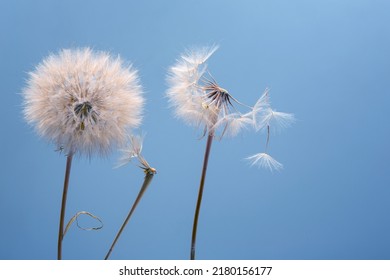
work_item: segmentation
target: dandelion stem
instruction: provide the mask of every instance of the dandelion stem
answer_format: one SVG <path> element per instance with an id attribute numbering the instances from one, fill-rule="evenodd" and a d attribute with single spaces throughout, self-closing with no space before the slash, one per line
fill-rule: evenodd
<path id="1" fill-rule="evenodd" d="M 198 221 L 199 215 L 202 199 L 204 186 L 206 175 L 209 156 L 212 144 L 213 139 L 214 137 L 212 133 L 209 133 L 206 146 L 202 171 L 197 202 L 195 212 L 193 226 L 192 234 L 191 247 L 191 252 L 190 256 L 191 260 L 195 260 L 195 254 L 196 238 Z"/>
<path id="2" fill-rule="evenodd" d="M 66 168 L 65 172 L 64 185 L 62 199 L 59 228 L 58 241 L 58 250 L 57 259 L 60 260 L 62 259 L 62 242 L 64 234 L 64 221 L 66 205 L 68 188 L 70 175 L 71 167 L 72 163 L 73 153 L 69 153 L 67 157 Z"/>
<path id="3" fill-rule="evenodd" d="M 141 199 L 146 190 L 150 184 L 152 180 L 155 173 L 154 172 L 146 171 L 146 174 L 144 178 L 144 182 L 143 183 L 136 199 L 133 204 L 133 205 L 126 218 L 116 236 L 110 248 L 105 257 L 106 261 L 109 257 L 112 251 L 122 232 L 129 221 L 134 211 Z"/>

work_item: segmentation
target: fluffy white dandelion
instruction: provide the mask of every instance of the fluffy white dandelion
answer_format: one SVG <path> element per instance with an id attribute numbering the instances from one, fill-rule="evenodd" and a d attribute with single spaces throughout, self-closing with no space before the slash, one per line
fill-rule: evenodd
<path id="1" fill-rule="evenodd" d="M 283 165 L 270 156 L 269 154 L 265 153 L 260 153 L 256 154 L 245 159 L 251 161 L 251 165 L 257 165 L 260 167 L 269 169 L 270 171 L 277 170 L 277 171 L 283 168 Z"/>
<path id="2" fill-rule="evenodd" d="M 121 59 L 104 52 L 96 52 L 87 47 L 82 49 L 65 49 L 44 59 L 29 76 L 27 85 L 23 92 L 24 100 L 24 112 L 25 118 L 29 123 L 34 125 L 38 133 L 56 144 L 59 149 L 67 154 L 67 159 L 60 216 L 57 258 L 62 260 L 62 243 L 66 230 L 64 232 L 64 220 L 71 167 L 73 155 L 77 154 L 90 156 L 94 153 L 107 154 L 115 145 L 124 143 L 129 130 L 140 125 L 142 109 L 144 101 L 137 73 L 131 66 L 125 67 Z"/>
<path id="3" fill-rule="evenodd" d="M 144 100 L 142 96 L 142 90 L 136 70 L 130 66 L 125 66 L 120 57 L 113 57 L 109 53 L 93 51 L 89 47 L 81 49 L 65 49 L 56 54 L 50 55 L 39 64 L 34 71 L 29 73 L 29 79 L 26 87 L 23 92 L 24 100 L 24 114 L 27 121 L 34 125 L 39 134 L 53 142 L 67 153 L 75 153 L 84 154 L 89 156 L 95 152 L 106 155 L 115 145 L 124 143 L 129 129 L 135 128 L 140 124 Z"/>

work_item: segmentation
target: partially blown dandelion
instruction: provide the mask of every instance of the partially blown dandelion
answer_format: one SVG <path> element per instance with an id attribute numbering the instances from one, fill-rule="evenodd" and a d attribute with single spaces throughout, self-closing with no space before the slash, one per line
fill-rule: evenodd
<path id="1" fill-rule="evenodd" d="M 91 156 L 95 153 L 106 156 L 116 145 L 124 144 L 129 129 L 135 128 L 140 124 L 142 109 L 144 101 L 136 70 L 131 67 L 124 67 L 122 61 L 119 57 L 115 58 L 104 52 L 96 52 L 87 47 L 82 49 L 65 49 L 56 54 L 50 55 L 39 64 L 34 71 L 29 73 L 29 79 L 26 87 L 23 92 L 24 100 L 24 115 L 28 123 L 35 125 L 38 134 L 52 142 L 62 151 L 67 154 L 67 161 L 60 221 L 58 248 L 58 259 L 61 259 L 64 215 L 72 158 L 76 154 Z"/>
<path id="2" fill-rule="evenodd" d="M 219 86 L 215 80 L 207 70 L 207 61 L 218 48 L 217 46 L 213 46 L 190 50 L 180 56 L 175 65 L 170 68 L 167 79 L 169 86 L 167 93 L 170 103 L 175 109 L 176 116 L 182 119 L 187 123 L 203 129 L 204 136 L 207 135 L 207 140 L 202 171 L 197 202 L 195 211 L 192 235 L 190 259 L 195 259 L 195 249 L 197 226 L 209 156 L 214 137 L 235 136 L 243 129 L 247 127 L 254 127 L 257 131 L 267 129 L 267 139 L 266 150 L 268 147 L 270 126 L 276 123 L 282 126 L 287 126 L 293 119 L 293 115 L 274 111 L 270 107 L 268 90 L 266 90 L 253 107 L 245 105 L 236 99 L 225 89 Z M 275 169 L 279 169 L 283 166 L 266 153 L 261 153 L 248 158 L 253 163 L 271 170 Z M 238 107 L 250 110 L 242 114 Z"/>
<path id="3" fill-rule="evenodd" d="M 118 167 L 122 166 L 132 161 L 136 158 L 140 164 L 139 166 L 145 174 L 144 180 L 137 197 L 132 206 L 129 212 L 117 234 L 110 248 L 105 257 L 106 261 L 109 257 L 114 247 L 136 208 L 142 197 L 145 192 L 150 184 L 154 176 L 157 172 L 155 168 L 152 168 L 146 160 L 141 154 L 143 145 L 143 137 L 137 135 L 135 136 L 131 135 L 130 138 L 130 143 L 127 148 L 122 150 L 123 154 L 119 161 Z"/>
<path id="4" fill-rule="evenodd" d="M 184 119 L 189 124 L 203 127 L 204 133 L 214 136 L 219 129 L 222 137 L 226 134 L 234 136 L 244 127 L 252 122 L 250 115 L 245 115 L 238 111 L 234 105 L 244 105 L 234 98 L 227 90 L 220 87 L 207 71 L 206 61 L 217 49 L 217 45 L 209 48 L 202 48 L 198 50 L 192 50 L 182 56 L 170 70 L 168 80 L 170 87 L 167 92 L 171 104 L 175 107 L 177 116 Z"/>

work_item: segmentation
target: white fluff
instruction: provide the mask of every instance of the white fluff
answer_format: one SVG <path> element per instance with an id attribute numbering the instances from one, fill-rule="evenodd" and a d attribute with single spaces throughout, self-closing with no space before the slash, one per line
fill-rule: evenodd
<path id="1" fill-rule="evenodd" d="M 260 153 L 256 154 L 245 159 L 251 161 L 251 165 L 256 165 L 260 167 L 269 169 L 270 171 L 277 170 L 277 171 L 283 168 L 283 165 L 277 161 L 269 155 L 265 153 Z"/>
<path id="2" fill-rule="evenodd" d="M 34 125 L 39 134 L 53 142 L 67 153 L 77 153 L 90 156 L 94 153 L 107 154 L 116 144 L 123 144 L 130 129 L 138 127 L 141 123 L 144 100 L 137 73 L 132 67 L 124 67 L 122 60 L 118 57 L 114 58 L 109 53 L 92 51 L 89 47 L 80 49 L 65 49 L 56 54 L 51 54 L 40 63 L 33 72 L 29 73 L 29 79 L 23 92 L 24 100 L 24 112 L 25 118 L 29 123 Z"/>
<path id="3" fill-rule="evenodd" d="M 207 66 L 207 61 L 217 49 L 217 46 L 189 49 L 186 53 L 181 55 L 174 65 L 170 67 L 167 80 L 169 85 L 167 92 L 167 96 L 171 105 L 175 110 L 175 115 L 185 121 L 187 124 L 202 128 L 203 132 L 213 136 L 218 135 L 221 137 L 228 136 L 232 137 L 241 132 L 243 128 L 250 127 L 257 131 L 266 131 L 267 135 L 266 150 L 268 147 L 270 129 L 284 128 L 294 121 L 294 115 L 275 111 L 271 109 L 269 98 L 269 89 L 265 90 L 253 107 L 245 105 L 236 99 L 226 90 L 220 87 L 208 71 Z M 281 164 L 265 153 L 260 153 L 248 158 L 254 164 L 273 170 L 278 170 L 282 168 Z M 249 112 L 241 113 L 236 107 L 244 107 Z"/>

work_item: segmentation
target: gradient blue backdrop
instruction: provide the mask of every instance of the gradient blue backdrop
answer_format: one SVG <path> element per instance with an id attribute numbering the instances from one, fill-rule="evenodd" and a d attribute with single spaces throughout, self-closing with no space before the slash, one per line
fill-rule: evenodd
<path id="1" fill-rule="evenodd" d="M 25 84 L 28 72 L 47 55 L 62 48 L 89 46 L 119 54 L 139 70 L 147 101 L 142 131 L 147 133 L 143 155 L 159 171 L 112 254 L 113 259 L 188 259 L 193 216 L 204 149 L 205 140 L 199 140 L 200 132 L 175 119 L 164 95 L 166 88 L 165 76 L 168 68 L 185 48 L 195 45 L 220 44 L 220 48 L 210 60 L 210 70 L 220 84 L 244 103 L 253 104 L 266 87 L 271 87 L 271 102 L 277 110 L 294 113 L 297 119 L 296 124 L 271 138 L 271 154 L 285 165 L 284 171 L 274 173 L 251 167 L 243 158 L 263 150 L 265 136 L 248 131 L 235 138 L 213 143 L 198 232 L 197 257 L 201 259 L 390 259 L 390 148 L 389 96 L 390 80 L 390 1 L 371 0 L 273 1 L 257 0 L 247 1 L 43 1 L 1 0 L 0 5 L 1 140 L 0 213 L 0 259 L 56 259 L 58 222 L 65 164 L 65 157 L 54 152 L 55 147 L 35 134 L 23 119 L 21 91 Z M 80 210 L 90 211 L 104 219 L 104 229 L 90 233 L 73 227 L 65 237 L 63 255 L 64 259 L 103 259 L 138 191 L 144 174 L 133 165 L 113 170 L 118 152 L 106 159 L 75 159 L 72 171 L 67 211 L 67 219 Z M 83 218 L 84 225 L 91 225 L 90 220 Z"/>

